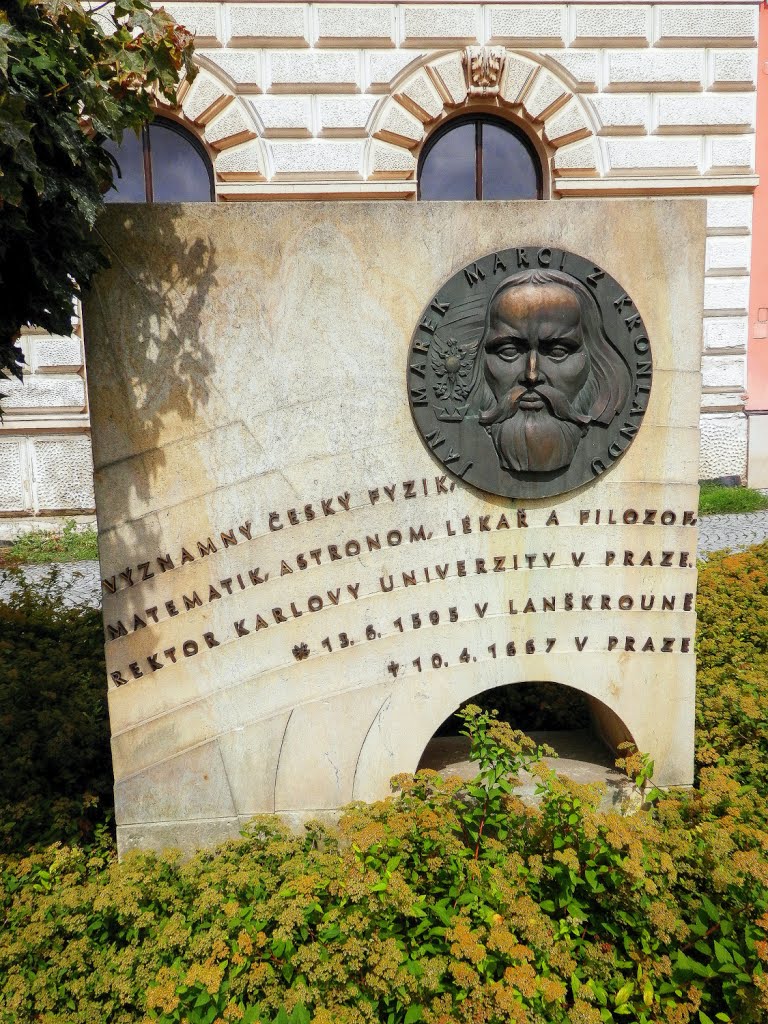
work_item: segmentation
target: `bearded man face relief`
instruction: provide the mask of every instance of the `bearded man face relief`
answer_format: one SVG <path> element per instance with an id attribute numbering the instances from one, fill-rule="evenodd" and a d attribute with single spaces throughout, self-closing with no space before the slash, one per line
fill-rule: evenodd
<path id="1" fill-rule="evenodd" d="M 599 312 L 592 298 L 578 281 L 556 271 L 530 271 L 517 274 L 501 284 L 490 301 L 481 350 L 481 401 L 479 421 L 491 434 L 502 467 L 509 472 L 551 473 L 569 465 L 582 438 L 594 420 L 604 422 L 614 416 L 628 392 L 621 386 L 606 402 L 596 361 L 604 368 L 607 342 L 599 324 Z M 612 367 L 613 391 L 617 390 L 617 368 Z"/>

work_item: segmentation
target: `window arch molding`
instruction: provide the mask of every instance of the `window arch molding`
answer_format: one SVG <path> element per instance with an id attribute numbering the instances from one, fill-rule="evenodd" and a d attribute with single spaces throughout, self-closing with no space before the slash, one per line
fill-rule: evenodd
<path id="1" fill-rule="evenodd" d="M 475 127 L 474 148 L 477 162 L 476 171 L 476 185 L 479 193 L 482 188 L 482 163 L 483 151 L 482 126 L 486 125 L 501 129 L 520 142 L 522 149 L 529 157 L 536 179 L 536 194 L 525 198 L 551 199 L 551 157 L 553 151 L 540 136 L 532 131 L 532 126 L 500 107 L 498 103 L 466 103 L 461 107 L 449 112 L 432 124 L 419 145 L 412 152 L 416 159 L 417 199 L 422 200 L 422 172 L 431 152 L 448 135 L 457 128 L 466 125 Z M 477 193 L 474 198 L 481 199 L 483 195 Z"/>
<path id="2" fill-rule="evenodd" d="M 563 178 L 601 178 L 606 172 L 604 153 L 598 137 L 599 120 L 587 97 L 574 84 L 566 69 L 559 65 L 556 54 L 545 59 L 531 51 L 484 46 L 446 51 L 411 61 L 391 83 L 386 96 L 371 121 L 372 145 L 369 152 L 369 175 L 374 179 L 415 181 L 417 160 L 430 135 L 452 118 L 475 114 L 497 115 L 520 129 L 537 151 L 542 170 L 542 198 L 555 198 L 559 192 L 558 182 Z"/>

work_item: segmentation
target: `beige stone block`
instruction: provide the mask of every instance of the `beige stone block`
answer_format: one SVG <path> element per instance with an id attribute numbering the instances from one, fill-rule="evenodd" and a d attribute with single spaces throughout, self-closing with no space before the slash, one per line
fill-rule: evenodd
<path id="1" fill-rule="evenodd" d="M 607 81 L 605 87 L 608 91 L 671 90 L 693 90 L 701 88 L 705 73 L 705 50 L 656 50 L 652 49 L 640 54 L 633 50 L 608 52 L 606 59 Z"/>
<path id="2" fill-rule="evenodd" d="M 534 74 L 538 69 L 538 65 L 530 61 L 508 52 L 505 60 L 500 91 L 502 98 L 509 103 L 518 103 L 524 90 Z"/>
<path id="3" fill-rule="evenodd" d="M 82 343 L 78 337 L 71 337 L 43 336 L 41 337 L 30 337 L 29 341 L 31 366 L 36 370 L 63 367 L 71 367 L 78 368 L 83 365 L 83 358 Z"/>
<path id="4" fill-rule="evenodd" d="M 284 47 L 310 46 L 308 7 L 303 4 L 265 4 L 231 3 L 226 6 L 229 28 L 228 45 L 238 47 L 278 46 Z"/>
<path id="5" fill-rule="evenodd" d="M 698 46 L 704 43 L 732 46 L 755 46 L 757 42 L 758 12 L 754 5 L 744 4 L 698 4 L 694 6 L 673 4 L 666 6 L 658 5 L 655 10 L 656 28 L 656 46 L 677 46 L 684 44 Z"/>
<path id="6" fill-rule="evenodd" d="M 424 69 L 420 69 L 404 83 L 402 91 L 396 94 L 398 101 L 425 124 L 443 114 L 444 102 L 432 80 Z"/>
<path id="7" fill-rule="evenodd" d="M 411 149 L 424 137 L 424 128 L 422 122 L 397 102 L 392 100 L 386 107 L 378 123 L 376 131 L 376 137 L 388 142 Z"/>
<path id="8" fill-rule="evenodd" d="M 216 846 L 229 840 L 237 840 L 246 823 L 235 817 L 205 820 L 201 819 L 189 821 L 155 822 L 121 826 L 118 842 L 118 852 L 121 859 L 134 851 L 145 851 L 150 850 L 160 853 L 172 849 L 191 850 Z"/>
<path id="9" fill-rule="evenodd" d="M 576 6 L 572 8 L 573 28 L 573 46 L 628 46 L 641 47 L 648 46 L 651 28 L 651 6 L 636 4 L 628 5 L 602 5 Z"/>
<path id="10" fill-rule="evenodd" d="M 93 509 L 94 505 L 92 456 L 90 438 L 83 436 L 48 436 L 34 438 L 32 442 L 32 456 L 39 509 L 47 511 Z"/>
<path id="11" fill-rule="evenodd" d="M 416 173 L 417 161 L 408 150 L 377 140 L 372 140 L 369 150 L 368 178 L 379 180 L 406 180 Z"/>
<path id="12" fill-rule="evenodd" d="M 591 130 L 582 110 L 577 101 L 573 98 L 567 105 L 556 113 L 545 122 L 544 131 L 547 140 L 555 146 L 560 146 L 591 135 Z"/>
<path id="13" fill-rule="evenodd" d="M 701 416 L 701 452 L 700 471 L 701 479 L 713 479 L 723 475 L 737 474 L 746 477 L 747 465 L 747 419 L 742 412 L 725 414 L 705 414 Z"/>
<path id="14" fill-rule="evenodd" d="M 252 180 L 265 180 L 266 174 L 263 144 L 257 140 L 252 140 L 236 146 L 231 147 L 218 153 L 215 162 L 216 175 L 223 181 Z"/>
<path id="15" fill-rule="evenodd" d="M 217 3 L 196 3 L 165 3 L 161 5 L 177 24 L 182 25 L 195 35 L 196 46 L 220 46 L 223 42 L 223 33 L 221 25 L 221 5 Z"/>
<path id="16" fill-rule="evenodd" d="M 702 361 L 702 385 L 706 388 L 714 388 L 735 391 L 742 391 L 746 384 L 746 360 L 744 356 L 707 356 Z"/>
<path id="17" fill-rule="evenodd" d="M 364 54 L 365 66 L 365 80 L 368 91 L 380 93 L 389 92 L 396 82 L 403 84 L 404 72 L 411 66 L 416 69 L 425 55 L 423 52 L 416 52 L 409 50 L 396 50 L 389 52 L 370 52 Z"/>
<path id="18" fill-rule="evenodd" d="M 441 687 L 421 686 L 414 695 L 403 688 L 393 694 L 392 702 L 382 711 L 370 731 L 360 755 L 354 794 L 355 799 L 368 801 L 381 798 L 386 792 L 387 780 L 405 763 L 410 771 L 416 769 L 426 737 L 431 737 L 436 728 L 462 702 L 472 696 L 457 670 L 449 670 Z M 679 700 L 670 703 L 658 675 L 651 685 L 632 686 L 633 675 L 623 667 L 620 717 L 628 725 L 636 744 L 646 750 L 658 750 L 663 760 L 656 760 L 656 780 L 662 785 L 672 783 L 686 772 L 692 757 L 692 718 L 693 680 L 687 677 Z M 594 670 L 589 687 L 589 694 L 614 707 L 617 702 L 611 691 L 616 689 L 616 670 L 608 658 L 596 653 L 593 657 Z M 573 661 L 565 655 L 544 659 L 533 655 L 530 660 L 525 681 L 552 680 L 567 683 L 572 677 L 569 665 Z M 489 667 L 486 679 L 489 688 L 521 681 L 516 664 L 497 660 Z M 667 715 L 650 718 L 643 711 L 644 702 L 667 705 Z M 686 672 L 683 658 L 674 656 L 667 663 L 670 671 Z M 410 727 L 405 733 L 397 726 L 406 714 Z"/>
<path id="19" fill-rule="evenodd" d="M 622 139 L 608 138 L 605 143 L 609 164 L 612 171 L 639 171 L 650 174 L 679 171 L 698 172 L 702 159 L 702 149 L 700 139 L 688 138 L 673 138 Z"/>
<path id="20" fill-rule="evenodd" d="M 718 316 L 704 318 L 703 327 L 704 345 L 705 349 L 727 349 L 746 350 L 748 335 L 748 320 L 746 316 Z"/>
<path id="21" fill-rule="evenodd" d="M 560 74 L 564 72 L 567 80 L 574 90 L 580 92 L 593 92 L 597 91 L 599 83 L 601 62 L 599 53 L 594 50 L 568 50 L 545 50 L 540 53 L 554 68 L 555 73 Z"/>
<path id="22" fill-rule="evenodd" d="M 253 98 L 250 103 L 263 130 L 259 133 L 266 137 L 295 137 L 310 136 L 312 132 L 312 122 L 311 99 L 307 96 L 283 96 L 270 95 Z"/>
<path id="23" fill-rule="evenodd" d="M 408 47 L 445 47 L 456 45 L 477 43 L 480 38 L 480 10 L 473 5 L 446 4 L 442 5 L 405 5 L 400 8 L 402 41 L 400 45 Z"/>
<path id="24" fill-rule="evenodd" d="M 276 808 L 275 803 L 277 775 L 291 714 L 287 712 L 265 720 L 241 727 L 219 737 L 218 744 L 236 812 L 240 817 L 273 812 Z"/>
<path id="25" fill-rule="evenodd" d="M 19 512 L 27 508 L 29 504 L 24 491 L 25 461 L 24 440 L 20 437 L 0 437 L 0 512 Z"/>
<path id="26" fill-rule="evenodd" d="M 562 174 L 594 173 L 599 167 L 594 139 L 565 146 L 556 151 L 553 163 L 556 171 Z"/>
<path id="27" fill-rule="evenodd" d="M 367 96 L 343 97 L 319 97 L 318 106 L 320 134 L 331 136 L 364 136 L 372 113 L 378 101 L 375 97 Z"/>
<path id="28" fill-rule="evenodd" d="M 748 454 L 747 481 L 750 487 L 759 488 L 768 488 L 768 417 L 761 415 L 753 415 L 748 418 Z"/>
<path id="29" fill-rule="evenodd" d="M 276 51 L 269 54 L 270 91 L 295 92 L 307 91 L 314 92 L 354 92 L 359 88 L 360 70 L 360 55 L 354 51 L 314 52 L 304 52 Z"/>
<path id="30" fill-rule="evenodd" d="M 236 50 L 223 49 L 196 51 L 196 59 L 207 67 L 213 67 L 217 73 L 223 73 L 232 88 L 241 93 L 255 93 L 263 91 L 264 77 L 261 52 L 257 50 Z"/>
<path id="31" fill-rule="evenodd" d="M 363 143 L 353 141 L 311 140 L 304 142 L 290 142 L 276 141 L 272 144 L 271 151 L 276 178 L 304 178 L 311 177 L 357 179 L 362 177 Z"/>
<path id="32" fill-rule="evenodd" d="M 307 780 L 312 779 L 311 810 L 323 810 L 341 807 L 353 800 L 355 772 L 359 755 L 372 722 L 391 697 L 391 688 L 386 682 L 358 693 L 346 692 L 326 701 L 309 703 L 295 709 L 285 730 L 275 784 L 275 809 L 290 811 L 305 804 Z"/>
<path id="33" fill-rule="evenodd" d="M 429 71 L 436 85 L 442 92 L 446 101 L 457 105 L 463 103 L 467 95 L 467 87 L 462 59 L 460 53 L 454 53 L 433 62 L 429 65 Z"/>
<path id="34" fill-rule="evenodd" d="M 733 274 L 749 274 L 751 251 L 751 238 L 747 236 L 731 237 L 719 236 L 707 238 L 706 265 L 706 271 L 711 274 L 729 275 Z"/>
<path id="35" fill-rule="evenodd" d="M 213 149 L 222 150 L 249 140 L 256 137 L 257 133 L 253 121 L 246 114 L 241 101 L 231 104 L 207 124 L 205 130 L 205 140 Z"/>
<path id="36" fill-rule="evenodd" d="M 749 303 L 749 277 L 707 277 L 705 282 L 704 307 L 706 312 L 726 314 L 742 314 L 747 312 Z"/>
<path id="37" fill-rule="evenodd" d="M 753 50 L 711 50 L 708 55 L 709 69 L 709 88 L 719 90 L 752 90 L 756 88 L 757 78 L 757 52 Z"/>
<path id="38" fill-rule="evenodd" d="M 510 4 L 491 5 L 486 9 L 488 42 L 504 44 L 511 47 L 562 46 L 566 45 L 566 5 L 550 4 Z"/>
<path id="39" fill-rule="evenodd" d="M 351 44 L 372 47 L 391 47 L 396 45 L 395 6 L 386 4 L 354 5 L 330 4 L 317 4 L 313 10 L 316 28 L 315 37 L 317 46 L 347 46 Z"/>
<path id="40" fill-rule="evenodd" d="M 213 739 L 165 761 L 160 762 L 128 777 L 115 780 L 115 811 L 117 820 L 128 825 L 139 823 L 233 817 L 235 813 L 231 791 L 217 741 Z"/>
<path id="41" fill-rule="evenodd" d="M 4 392 L 3 407 L 8 410 L 36 409 L 70 409 L 83 410 L 86 404 L 84 380 L 75 373 L 68 374 L 25 375 L 22 382 L 15 378 L 2 380 L 2 391 Z"/>
<path id="42" fill-rule="evenodd" d="M 543 121 L 567 101 L 569 95 L 562 82 L 544 68 L 540 68 L 522 100 L 525 111 L 534 120 Z"/>
<path id="43" fill-rule="evenodd" d="M 753 202 L 751 196 L 741 197 L 712 197 L 707 199 L 707 225 L 708 233 L 729 234 L 749 233 L 751 231 Z"/>
<path id="44" fill-rule="evenodd" d="M 601 126 L 600 135 L 647 134 L 651 121 L 651 105 L 648 96 L 622 95 L 605 95 L 590 97 L 587 101 L 595 112 Z"/>
<path id="45" fill-rule="evenodd" d="M 189 846 L 234 834 L 250 813 L 275 807 L 297 823 L 349 800 L 385 795 L 390 774 L 414 768 L 436 727 L 465 699 L 503 683 L 556 678 L 608 704 L 655 760 L 661 781 L 687 783 L 692 765 L 694 661 L 689 652 L 694 616 L 698 430 L 705 203 L 700 200 L 626 200 L 556 203 L 285 203 L 108 209 L 98 228 L 122 257 L 96 280 L 85 315 L 93 412 L 110 709 L 121 850 L 140 844 Z M 592 484 L 553 499 L 496 499 L 442 472 L 414 429 L 403 380 L 410 336 L 428 301 L 454 272 L 484 254 L 534 238 L 581 253 L 613 275 L 632 297 L 652 341 L 654 377 L 643 425 L 626 453 Z M 302 167 L 299 147 L 328 174 L 327 153 L 349 142 L 271 142 L 276 167 Z M 409 151 L 374 139 L 370 152 L 411 161 Z M 647 644 L 645 652 L 625 650 L 627 636 Z M 627 255 L 643 251 L 642 267 Z"/>
<path id="46" fill-rule="evenodd" d="M 706 142 L 707 147 L 705 159 L 708 170 L 714 173 L 725 171 L 731 172 L 736 171 L 746 172 L 754 170 L 755 164 L 754 146 L 755 144 L 754 135 L 738 136 L 710 137 Z"/>
<path id="47" fill-rule="evenodd" d="M 205 71 L 201 71 L 184 97 L 182 104 L 183 112 L 188 119 L 196 124 L 205 125 L 231 102 L 234 97 L 220 83 Z"/>
<path id="48" fill-rule="evenodd" d="M 655 99 L 655 114 L 656 130 L 660 133 L 678 134 L 682 132 L 742 133 L 753 129 L 755 121 L 755 95 L 745 96 L 710 94 L 701 94 L 690 96 L 660 96 Z"/>

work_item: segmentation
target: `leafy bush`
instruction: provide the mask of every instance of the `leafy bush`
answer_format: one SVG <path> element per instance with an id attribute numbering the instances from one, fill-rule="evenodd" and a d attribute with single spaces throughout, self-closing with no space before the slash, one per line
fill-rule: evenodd
<path id="1" fill-rule="evenodd" d="M 26 856 L 0 856 L 0 1024 L 150 1024 L 257 1024 L 621 1024 L 763 1024 L 768 1018 L 768 785 L 765 780 L 768 740 L 762 709 L 768 701 L 768 544 L 746 553 L 710 559 L 700 570 L 697 789 L 650 796 L 654 805 L 628 818 L 596 811 L 597 789 L 559 779 L 539 761 L 542 752 L 526 737 L 477 707 L 463 713 L 479 775 L 469 784 L 427 772 L 396 778 L 397 795 L 374 805 L 351 805 L 337 829 L 310 825 L 303 836 L 291 835 L 271 816 L 253 820 L 242 839 L 182 861 L 177 855 L 132 854 L 119 866 L 103 831 L 88 846 L 53 846 Z M 529 807 L 517 798 L 512 777 L 524 767 L 538 776 L 541 806 Z M 638 754 L 625 758 L 629 773 L 642 778 L 648 766 Z"/>
<path id="2" fill-rule="evenodd" d="M 196 1024 L 289 1020 L 327 1024 L 452 1024 L 654 1022 L 764 1021 L 768 1012 L 768 893 L 765 861 L 758 847 L 736 841 L 724 824 L 740 797 L 720 787 L 716 807 L 707 797 L 665 797 L 654 812 L 627 818 L 595 812 L 596 789 L 568 783 L 538 765 L 542 806 L 535 810 L 518 800 L 508 776 L 533 765 L 541 754 L 527 738 L 477 708 L 465 713 L 480 774 L 468 785 L 427 772 L 397 778 L 397 798 L 350 808 L 337 831 L 311 826 L 304 837 L 288 834 L 274 818 L 256 819 L 244 839 L 182 862 L 175 856 L 132 855 L 120 867 L 103 851 L 61 848 L 3 864 L 6 939 L 0 949 L 0 975 L 6 976 L 0 1019 L 6 1024 L 42 1019 L 47 1024 L 150 1021 Z"/>
<path id="3" fill-rule="evenodd" d="M 765 712 L 768 705 L 768 542 L 743 552 L 710 559 L 700 565 L 697 606 L 698 623 L 697 710 L 697 763 L 703 780 L 709 765 L 727 769 L 731 777 L 755 797 L 752 817 L 762 822 L 767 831 L 766 802 L 768 798 L 768 717 Z"/>
<path id="4" fill-rule="evenodd" d="M 65 523 L 63 531 L 35 530 L 21 535 L 6 549 L 0 549 L 0 559 L 11 564 L 66 562 L 98 559 L 97 532 L 93 527 L 79 528 L 73 518 Z"/>
<path id="5" fill-rule="evenodd" d="M 16 590 L 9 604 L 0 604 L 0 831 L 0 851 L 23 850 L 31 844 L 87 837 L 112 805 L 112 780 L 102 635 L 99 612 L 88 608 L 66 608 L 57 572 L 51 572 L 46 585 L 34 588 L 25 584 L 19 572 L 6 571 L 15 580 Z"/>
<path id="6" fill-rule="evenodd" d="M 705 482 L 700 485 L 699 511 L 701 515 L 740 513 L 754 512 L 768 508 L 768 497 L 759 491 L 744 487 L 728 487 L 712 482 Z"/>

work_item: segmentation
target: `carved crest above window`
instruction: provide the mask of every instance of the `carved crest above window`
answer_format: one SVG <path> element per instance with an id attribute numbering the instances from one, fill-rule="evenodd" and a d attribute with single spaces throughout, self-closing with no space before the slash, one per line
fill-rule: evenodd
<path id="1" fill-rule="evenodd" d="M 495 96 L 499 95 L 501 80 L 505 57 L 505 49 L 501 47 L 481 46 L 483 47 L 467 47 L 463 56 L 463 61 L 469 96 Z"/>

